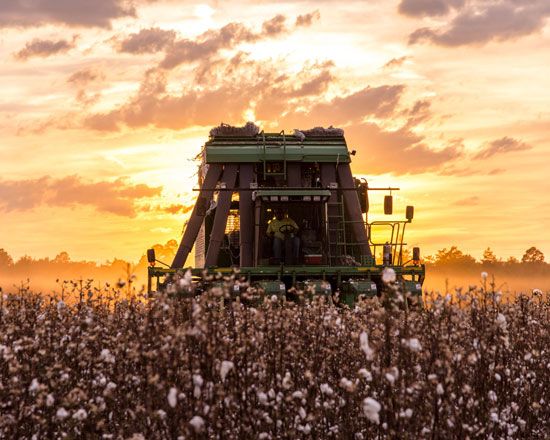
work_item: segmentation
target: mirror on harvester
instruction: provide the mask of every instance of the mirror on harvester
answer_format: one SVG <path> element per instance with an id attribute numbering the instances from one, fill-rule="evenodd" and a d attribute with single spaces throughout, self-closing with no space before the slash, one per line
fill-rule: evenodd
<path id="1" fill-rule="evenodd" d="M 414 206 L 409 205 L 409 206 L 406 207 L 406 218 L 409 222 L 410 221 L 414 218 Z"/>
<path id="2" fill-rule="evenodd" d="M 391 215 L 393 212 L 393 197 L 392 195 L 388 195 L 384 197 L 384 214 L 389 215 Z"/>
<path id="3" fill-rule="evenodd" d="M 418 262 L 420 261 L 420 248 L 418 247 L 413 247 L 413 258 L 412 256 L 413 261 Z"/>
<path id="4" fill-rule="evenodd" d="M 153 249 L 148 249 L 147 252 L 147 259 L 150 264 L 154 264 L 156 261 L 156 257 L 155 250 Z"/>

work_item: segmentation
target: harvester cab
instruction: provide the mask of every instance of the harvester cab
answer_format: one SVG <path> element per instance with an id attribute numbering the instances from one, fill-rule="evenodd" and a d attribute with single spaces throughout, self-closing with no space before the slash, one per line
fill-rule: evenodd
<path id="1" fill-rule="evenodd" d="M 212 129 L 202 151 L 196 202 L 173 261 L 169 268 L 157 266 L 154 254 L 149 255 L 148 288 L 150 292 L 162 289 L 171 276 L 182 269 L 191 250 L 195 248 L 195 264 L 191 274 L 200 291 L 209 285 L 212 273 L 229 274 L 237 270 L 245 285 L 258 287 L 268 294 L 286 295 L 298 288 L 330 296 L 338 292 L 340 300 L 351 305 L 361 296 L 376 296 L 382 289 L 382 271 L 390 266 L 405 290 L 420 297 L 425 270 L 420 262 L 419 250 L 415 247 L 411 261 L 403 261 L 405 226 L 413 220 L 413 207 L 407 207 L 405 220 L 368 222 L 369 192 L 382 190 L 389 192 L 384 201 L 384 212 L 391 215 L 393 209 L 392 192 L 399 188 L 371 188 L 366 181 L 353 178 L 350 166 L 352 153 L 348 150 L 343 130 L 334 128 L 297 131 L 293 134 L 260 132 L 254 124 L 249 123 L 243 127 L 220 126 Z M 384 227 L 387 233 L 382 241 L 377 241 L 375 231 Z"/>

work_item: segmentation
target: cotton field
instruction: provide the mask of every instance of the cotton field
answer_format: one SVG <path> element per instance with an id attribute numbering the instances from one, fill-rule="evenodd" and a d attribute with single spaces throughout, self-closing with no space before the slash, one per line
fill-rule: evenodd
<path id="1" fill-rule="evenodd" d="M 0 438 L 41 439 L 67 438 L 140 439 L 218 438 L 223 439 L 369 439 L 373 438 L 410 439 L 545 439 L 550 437 L 550 302 L 539 292 L 505 301 L 496 293 L 474 288 L 451 296 L 426 298 L 424 309 L 404 307 L 399 291 L 387 293 L 379 300 L 364 301 L 352 309 L 319 298 L 299 304 L 272 297 L 253 307 L 228 298 L 230 290 L 217 289 L 200 297 L 175 298 L 161 294 L 150 300 L 136 295 L 124 300 L 116 288 L 93 288 L 91 283 L 82 284 L 70 301 L 68 294 L 44 297 L 22 289 L 15 294 L 0 295 Z"/>

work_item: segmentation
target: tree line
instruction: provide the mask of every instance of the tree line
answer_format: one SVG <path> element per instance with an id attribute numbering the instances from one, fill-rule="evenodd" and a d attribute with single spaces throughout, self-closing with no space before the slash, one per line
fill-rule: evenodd
<path id="1" fill-rule="evenodd" d="M 40 280 L 49 280 L 47 286 L 51 285 L 52 280 L 57 280 L 83 278 L 89 278 L 99 281 L 111 281 L 119 279 L 128 279 L 132 276 L 137 276 L 138 282 L 143 283 L 145 278 L 147 264 L 147 259 L 144 253 L 136 263 L 117 258 L 101 263 L 90 261 L 73 261 L 67 252 L 61 252 L 52 259 L 48 258 L 33 258 L 29 256 L 24 256 L 16 260 L 4 249 L 0 247 L 0 287 L 29 278 L 35 283 L 41 284 Z M 474 271 L 486 270 L 492 272 L 503 272 L 519 275 L 537 274 L 550 275 L 550 264 L 546 263 L 544 253 L 534 246 L 527 248 L 520 259 L 513 257 L 505 259 L 499 258 L 489 246 L 484 252 L 480 260 L 454 246 L 437 250 L 435 254 L 423 257 L 423 261 L 428 267 L 441 270 Z M 158 260 L 170 263 L 179 245 L 176 240 L 170 240 L 164 244 L 157 244 L 153 246 Z M 405 250 L 404 261 L 410 260 L 411 256 L 410 250 Z"/>

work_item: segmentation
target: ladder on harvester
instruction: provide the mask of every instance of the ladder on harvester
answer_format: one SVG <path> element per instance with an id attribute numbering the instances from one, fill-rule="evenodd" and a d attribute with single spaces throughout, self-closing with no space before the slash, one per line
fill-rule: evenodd
<path id="1" fill-rule="evenodd" d="M 263 175 L 264 179 L 268 176 L 282 176 L 285 180 L 287 176 L 286 144 L 286 137 L 283 129 L 280 133 L 282 136 L 282 145 L 270 145 L 271 146 L 266 145 L 266 140 L 264 131 L 261 132 L 263 152 L 263 156 L 262 160 L 263 164 Z M 279 169 L 273 169 L 276 163 L 270 163 L 267 158 L 267 149 L 276 148 L 281 148 L 282 147 L 283 151 L 282 156 L 283 168 L 281 172 Z"/>
<path id="2" fill-rule="evenodd" d="M 339 196 L 336 203 L 327 203 L 327 217 L 328 225 L 329 247 L 329 257 L 331 266 L 338 266 L 342 264 L 342 256 L 348 253 L 346 237 L 345 216 L 345 210 L 343 196 Z"/>

